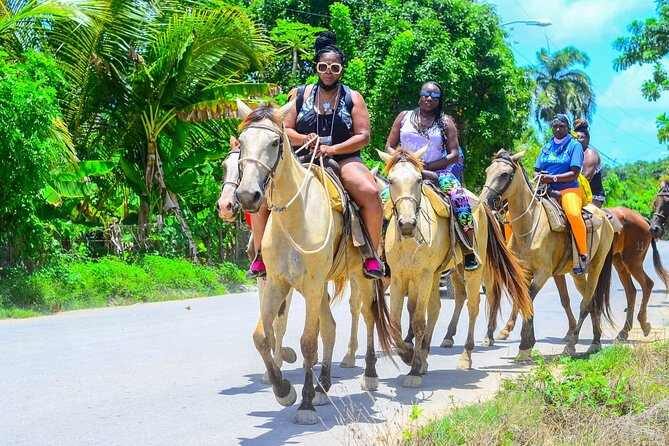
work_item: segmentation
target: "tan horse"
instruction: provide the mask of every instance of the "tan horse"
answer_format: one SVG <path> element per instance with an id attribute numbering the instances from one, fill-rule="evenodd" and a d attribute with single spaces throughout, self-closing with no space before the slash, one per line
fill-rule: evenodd
<path id="1" fill-rule="evenodd" d="M 509 211 L 513 218 L 511 222 L 513 233 L 508 244 L 511 250 L 519 260 L 531 279 L 530 294 L 532 301 L 548 279 L 553 276 L 572 273 L 570 234 L 553 232 L 550 227 L 547 216 L 542 204 L 535 198 L 533 190 L 525 172 L 518 162 L 525 152 L 512 155 L 504 150 L 500 150 L 486 170 L 487 177 L 481 197 L 490 207 L 499 206 L 504 199 L 508 200 Z M 588 352 L 601 349 L 601 314 L 610 320 L 610 281 L 612 265 L 612 245 L 614 234 L 613 227 L 600 209 L 590 205 L 590 210 L 602 219 L 602 226 L 588 236 L 590 259 L 589 274 L 573 275 L 575 285 L 583 297 L 577 326 L 570 334 L 564 354 L 574 354 L 580 328 L 588 313 L 592 315 L 593 327 L 593 340 Z M 528 360 L 531 350 L 535 343 L 533 318 L 523 322 L 518 360 Z"/>
<path id="2" fill-rule="evenodd" d="M 613 263 L 624 289 L 627 303 L 625 320 L 625 324 L 617 336 L 617 340 L 627 340 L 633 325 L 633 319 L 636 300 L 636 290 L 632 278 L 636 279 L 642 290 L 642 299 L 637 318 L 645 337 L 649 335 L 652 326 L 647 319 L 647 309 L 654 283 L 645 271 L 643 263 L 650 246 L 653 250 L 653 262 L 656 273 L 663 283 L 666 290 L 669 290 L 669 273 L 664 268 L 654 239 L 650 231 L 650 223 L 638 213 L 625 207 L 615 207 L 609 209 L 618 219 L 622 224 L 622 229 L 614 235 L 613 248 Z M 571 310 L 569 293 L 563 275 L 561 280 L 555 279 L 562 306 L 565 310 L 568 320 L 567 340 L 570 333 L 576 329 L 577 322 Z M 506 325 L 498 335 L 498 339 L 507 339 L 510 333 L 515 327 L 517 312 L 514 308 Z"/>
<path id="3" fill-rule="evenodd" d="M 305 298 L 306 310 L 304 330 L 301 339 L 301 346 L 305 367 L 305 379 L 302 395 L 303 399 L 296 416 L 296 422 L 302 424 L 315 424 L 318 420 L 314 406 L 328 403 L 327 392 L 331 385 L 330 373 L 335 334 L 335 323 L 330 310 L 327 288 L 328 281 L 335 280 L 336 295 L 342 290 L 346 280 L 350 280 L 352 299 L 360 301 L 367 329 L 366 369 L 362 381 L 362 387 L 374 391 L 378 386 L 378 377 L 375 367 L 374 329 L 376 325 L 382 349 L 389 355 L 392 343 L 385 300 L 378 285 L 363 277 L 361 255 L 344 233 L 343 214 L 331 208 L 328 191 L 318 180 L 315 175 L 300 164 L 290 148 L 290 143 L 282 125 L 285 114 L 295 105 L 293 100 L 278 110 L 272 106 L 260 106 L 253 110 L 238 100 L 239 114 L 245 118 L 240 128 L 241 155 L 239 163 L 243 173 L 236 195 L 243 209 L 249 212 L 257 212 L 266 196 L 271 212 L 262 241 L 263 252 L 267 273 L 260 318 L 253 337 L 255 344 L 265 363 L 276 399 L 283 406 L 292 405 L 296 400 L 296 394 L 291 382 L 283 378 L 271 355 L 273 335 L 272 324 L 291 289 L 299 291 Z M 313 369 L 317 356 L 319 331 L 324 343 L 323 362 L 318 384 L 314 390 Z M 338 268 L 334 268 L 341 240 L 347 262 Z"/>
<path id="4" fill-rule="evenodd" d="M 238 187 L 239 177 L 238 161 L 240 152 L 238 147 L 234 147 L 222 163 L 224 173 L 220 196 L 217 201 L 216 210 L 219 217 L 228 222 L 235 222 L 241 208 L 236 198 L 236 191 Z M 289 347 L 282 346 L 283 338 L 286 332 L 288 311 L 292 297 L 290 292 L 283 306 L 279 309 L 279 313 L 273 324 L 274 335 L 273 350 L 274 362 L 280 369 L 284 361 L 294 363 L 297 358 L 295 351 Z M 257 282 L 261 307 L 262 305 L 262 295 L 265 282 L 264 278 L 259 278 Z M 247 251 L 250 260 L 256 257 L 251 237 Z M 269 384 L 269 377 L 266 371 L 260 382 Z M 231 142 L 237 140 L 231 137 Z"/>
<path id="5" fill-rule="evenodd" d="M 427 360 L 432 336 L 441 305 L 439 294 L 439 281 L 442 271 L 458 266 L 462 269 L 463 254 L 459 245 L 452 237 L 449 217 L 437 213 L 423 190 L 421 157 L 424 149 L 415 154 L 399 148 L 392 156 L 379 151 L 379 156 L 387 164 L 386 171 L 389 181 L 390 198 L 393 212 L 385 238 L 386 257 L 391 269 L 391 316 L 393 324 L 399 327 L 404 298 L 407 293 L 411 327 L 415 338 L 415 349 L 405 346 L 398 334 L 396 340 L 402 359 L 413 367 L 404 380 L 404 387 L 419 387 L 423 384 L 421 375 L 427 372 Z M 457 368 L 471 368 L 471 356 L 474 346 L 474 330 L 480 304 L 479 291 L 482 279 L 493 298 L 489 300 L 490 313 L 488 321 L 495 321 L 499 313 L 502 287 L 508 289 L 514 303 L 525 317 L 531 316 L 532 306 L 525 285 L 521 268 L 510 254 L 489 209 L 481 204 L 474 209 L 475 223 L 475 248 L 484 266 L 473 271 L 464 271 L 464 281 L 454 280 L 456 294 L 461 300 L 468 299 L 469 327 L 465 348 L 458 363 Z M 492 338 L 494 325 L 489 330 L 488 336 Z"/>

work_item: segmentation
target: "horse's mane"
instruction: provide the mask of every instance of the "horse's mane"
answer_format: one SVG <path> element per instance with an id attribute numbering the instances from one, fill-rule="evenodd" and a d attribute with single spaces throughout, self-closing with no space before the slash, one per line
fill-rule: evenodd
<path id="1" fill-rule="evenodd" d="M 271 104 L 261 104 L 252 110 L 239 125 L 239 132 L 243 131 L 246 127 L 252 123 L 259 122 L 267 119 L 273 122 L 277 127 L 282 128 L 282 120 L 278 112 L 278 108 Z"/>
<path id="2" fill-rule="evenodd" d="M 416 167 L 419 171 L 423 171 L 423 162 L 412 152 L 403 148 L 398 147 L 395 151 L 391 159 L 387 164 L 383 172 L 387 176 L 389 172 L 398 162 L 409 162 Z"/>
<path id="3" fill-rule="evenodd" d="M 513 160 L 511 156 L 511 153 L 504 149 L 500 149 L 493 157 L 493 161 L 495 159 L 504 159 L 513 163 L 516 164 Z"/>

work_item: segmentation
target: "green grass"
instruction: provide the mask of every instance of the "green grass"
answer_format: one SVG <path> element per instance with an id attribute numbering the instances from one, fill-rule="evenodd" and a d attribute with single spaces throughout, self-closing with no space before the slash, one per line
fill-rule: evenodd
<path id="1" fill-rule="evenodd" d="M 539 360 L 536 368 L 516 379 L 505 381 L 497 395 L 490 401 L 454 410 L 450 415 L 415 431 L 405 431 L 404 445 L 623 445 L 632 444 L 663 445 L 669 444 L 669 341 L 656 344 L 645 344 L 637 346 L 615 345 L 584 359 L 559 358 L 552 361 Z"/>
<path id="2" fill-rule="evenodd" d="M 107 257 L 97 260 L 78 260 L 62 261 L 55 265 L 43 268 L 31 274 L 18 270 L 11 271 L 0 280 L 0 318 L 19 318 L 70 310 L 129 304 L 139 302 L 152 302 L 222 294 L 239 290 L 241 285 L 245 283 L 243 270 L 231 263 L 225 263 L 215 267 L 203 267 L 181 259 L 171 259 L 158 256 L 146 256 L 133 263 L 126 263 L 114 257 Z"/>

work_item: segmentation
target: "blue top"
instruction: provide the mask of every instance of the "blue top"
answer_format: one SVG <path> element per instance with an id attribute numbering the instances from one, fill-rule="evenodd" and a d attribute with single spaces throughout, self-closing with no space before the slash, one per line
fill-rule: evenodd
<path id="1" fill-rule="evenodd" d="M 581 144 L 569 134 L 562 143 L 556 144 L 554 138 L 542 147 L 536 162 L 534 166 L 535 170 L 546 171 L 550 175 L 556 175 L 569 172 L 571 167 L 577 167 L 582 170 L 584 154 Z M 566 189 L 579 187 L 578 179 L 568 182 L 551 183 L 551 188 L 560 191 Z"/>

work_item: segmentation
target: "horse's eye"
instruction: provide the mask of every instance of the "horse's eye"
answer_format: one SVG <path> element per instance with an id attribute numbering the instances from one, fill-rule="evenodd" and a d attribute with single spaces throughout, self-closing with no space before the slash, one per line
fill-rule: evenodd
<path id="1" fill-rule="evenodd" d="M 389 179 L 388 182 L 389 185 L 393 185 L 394 183 L 394 181 Z"/>
<path id="2" fill-rule="evenodd" d="M 278 140 L 274 140 L 272 145 L 275 147 L 277 147 L 279 145 L 279 141 Z"/>

